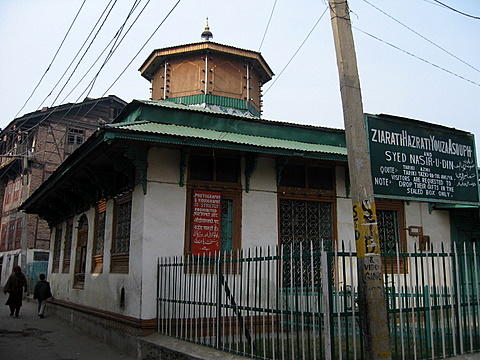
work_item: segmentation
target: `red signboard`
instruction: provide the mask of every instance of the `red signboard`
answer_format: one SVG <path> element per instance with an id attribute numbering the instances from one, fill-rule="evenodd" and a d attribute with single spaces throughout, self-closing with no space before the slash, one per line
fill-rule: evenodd
<path id="1" fill-rule="evenodd" d="M 195 190 L 193 196 L 193 219 L 192 242 L 192 255 L 200 255 L 208 253 L 215 253 L 220 251 L 220 237 L 221 203 L 221 193 L 211 191 Z"/>

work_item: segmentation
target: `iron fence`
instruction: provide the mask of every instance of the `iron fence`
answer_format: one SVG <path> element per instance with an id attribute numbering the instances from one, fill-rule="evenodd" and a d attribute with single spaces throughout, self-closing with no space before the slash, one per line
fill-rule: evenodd
<path id="1" fill-rule="evenodd" d="M 167 257 L 158 260 L 158 295 L 157 308 L 159 332 L 185 340 L 254 358 L 267 359 L 362 359 L 361 315 L 358 310 L 357 301 L 358 291 L 356 253 L 342 245 L 340 250 L 325 251 L 321 244 L 286 248 L 276 247 L 256 248 L 212 255 Z M 477 265 L 480 261 L 475 245 L 460 248 L 419 251 L 391 254 L 384 262 L 385 295 L 392 348 L 392 359 L 436 359 L 480 350 L 480 282 Z"/>

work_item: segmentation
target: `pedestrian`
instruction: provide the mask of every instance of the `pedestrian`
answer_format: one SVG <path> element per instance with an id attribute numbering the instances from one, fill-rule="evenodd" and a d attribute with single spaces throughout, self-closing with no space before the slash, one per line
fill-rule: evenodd
<path id="1" fill-rule="evenodd" d="M 46 300 L 52 296 L 51 290 L 49 282 L 45 281 L 45 274 L 40 274 L 39 279 L 40 277 L 40 281 L 37 282 L 34 289 L 34 296 L 33 298 L 38 300 L 38 314 L 40 318 L 44 318 L 44 314 L 46 302 Z"/>
<path id="2" fill-rule="evenodd" d="M 10 310 L 10 316 L 19 317 L 19 312 L 22 305 L 23 291 L 23 287 L 25 290 L 25 294 L 27 291 L 27 282 L 25 276 L 21 271 L 21 267 L 17 265 L 13 268 L 13 272 L 9 277 L 4 287 L 4 293 L 9 295 L 6 303 L 5 304 L 9 306 Z"/>

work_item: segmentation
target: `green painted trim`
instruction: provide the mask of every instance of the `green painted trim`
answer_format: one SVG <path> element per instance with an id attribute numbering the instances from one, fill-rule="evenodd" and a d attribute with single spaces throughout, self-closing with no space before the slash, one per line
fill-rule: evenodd
<path id="1" fill-rule="evenodd" d="M 227 97 L 209 94 L 198 94 L 189 96 L 170 98 L 164 100 L 166 101 L 173 102 L 177 104 L 188 105 L 186 106 L 207 103 L 205 104 L 217 105 L 223 107 L 228 107 L 243 110 L 247 110 L 255 116 L 259 117 L 260 113 L 251 103 L 245 100 L 235 99 Z"/>

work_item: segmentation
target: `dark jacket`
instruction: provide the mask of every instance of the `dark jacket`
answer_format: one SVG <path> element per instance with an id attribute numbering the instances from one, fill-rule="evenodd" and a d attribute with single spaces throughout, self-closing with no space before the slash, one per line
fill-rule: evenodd
<path id="1" fill-rule="evenodd" d="M 39 280 L 41 281 L 38 281 L 34 289 L 34 299 L 43 300 L 50 298 L 52 295 L 49 282 L 43 280 Z"/>

